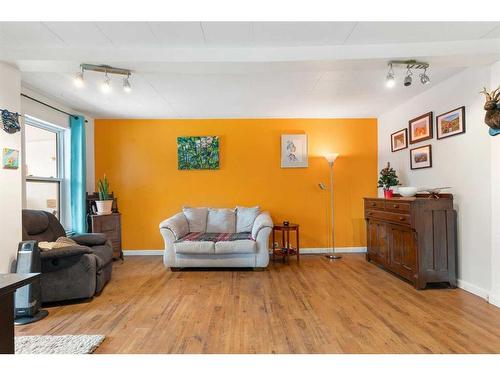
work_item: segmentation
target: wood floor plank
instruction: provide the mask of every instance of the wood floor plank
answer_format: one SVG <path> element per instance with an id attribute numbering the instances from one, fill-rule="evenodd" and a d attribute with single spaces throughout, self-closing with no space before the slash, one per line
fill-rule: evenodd
<path id="1" fill-rule="evenodd" d="M 95 353 L 500 353 L 500 309 L 461 289 L 415 290 L 412 286 L 365 260 L 361 254 L 346 254 L 341 261 L 332 262 L 321 256 L 308 255 L 301 257 L 300 265 L 291 260 L 290 265 L 272 262 L 265 272 L 246 270 L 200 270 L 173 272 L 164 268 L 160 257 L 130 257 L 114 264 L 113 277 L 100 296 L 86 302 L 48 308 L 50 315 L 38 323 L 16 327 L 16 335 L 51 334 L 104 334 L 107 338 Z"/>

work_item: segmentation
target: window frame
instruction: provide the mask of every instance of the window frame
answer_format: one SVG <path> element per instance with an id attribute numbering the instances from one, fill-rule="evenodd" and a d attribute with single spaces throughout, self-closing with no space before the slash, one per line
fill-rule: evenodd
<path id="1" fill-rule="evenodd" d="M 52 124 L 29 115 L 25 115 L 24 125 L 33 127 L 54 133 L 56 136 L 56 156 L 57 160 L 56 167 L 56 177 L 44 177 L 29 175 L 25 175 L 25 190 L 27 190 L 27 183 L 55 183 L 58 187 L 58 203 L 57 207 L 58 219 L 62 222 L 63 203 L 66 198 L 63 186 L 65 180 L 64 155 L 64 136 L 65 128 Z M 25 155 L 27 154 L 26 139 L 24 141 Z M 24 205 L 27 206 L 27 197 Z"/>

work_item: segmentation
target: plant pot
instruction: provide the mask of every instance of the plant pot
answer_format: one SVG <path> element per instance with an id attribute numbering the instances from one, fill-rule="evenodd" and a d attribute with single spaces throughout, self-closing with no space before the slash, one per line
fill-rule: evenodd
<path id="1" fill-rule="evenodd" d="M 384 189 L 384 198 L 393 198 L 393 190 L 391 189 Z"/>
<path id="2" fill-rule="evenodd" d="M 102 215 L 111 214 L 112 212 L 112 206 L 113 200 L 99 200 L 95 201 L 98 215 Z"/>

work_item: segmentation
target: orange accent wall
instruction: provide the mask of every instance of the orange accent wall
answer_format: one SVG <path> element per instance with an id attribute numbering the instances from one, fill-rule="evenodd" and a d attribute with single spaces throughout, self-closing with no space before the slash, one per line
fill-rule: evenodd
<path id="1" fill-rule="evenodd" d="M 275 222 L 286 220 L 300 224 L 301 247 L 330 247 L 329 193 L 318 188 L 319 181 L 329 185 L 329 167 L 322 155 L 329 152 L 339 152 L 340 156 L 335 163 L 335 247 L 351 247 L 366 246 L 362 197 L 377 195 L 377 119 L 254 119 L 122 120 L 95 120 L 95 162 L 96 180 L 106 174 L 109 178 L 111 190 L 115 192 L 122 217 L 123 249 L 163 249 L 163 243 L 158 227 L 160 221 L 180 211 L 183 205 L 196 206 L 231 207 L 237 205 L 258 206 L 270 212 Z M 220 169 L 208 171 L 181 171 L 177 169 L 177 152 L 176 137 L 181 136 L 200 136 L 217 134 L 220 138 Z M 280 169 L 280 150 L 281 134 L 304 133 L 308 135 L 309 168 Z"/>

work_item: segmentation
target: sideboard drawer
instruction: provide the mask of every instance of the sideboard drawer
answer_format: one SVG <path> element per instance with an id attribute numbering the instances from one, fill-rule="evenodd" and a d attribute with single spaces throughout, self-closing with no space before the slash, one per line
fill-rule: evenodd
<path id="1" fill-rule="evenodd" d="M 400 202 L 387 200 L 385 203 L 385 209 L 389 211 L 408 213 L 410 212 L 410 207 L 411 207 L 410 203 L 402 203 Z"/>
<path id="2" fill-rule="evenodd" d="M 392 222 L 408 225 L 410 225 L 410 216 L 411 215 L 398 213 L 382 211 L 371 210 L 367 210 L 366 213 L 366 217 L 375 219 L 391 221 Z"/>
<path id="3" fill-rule="evenodd" d="M 385 208 L 385 204 L 383 200 L 377 200 L 373 199 L 375 200 L 365 200 L 365 209 L 383 209 Z"/>

